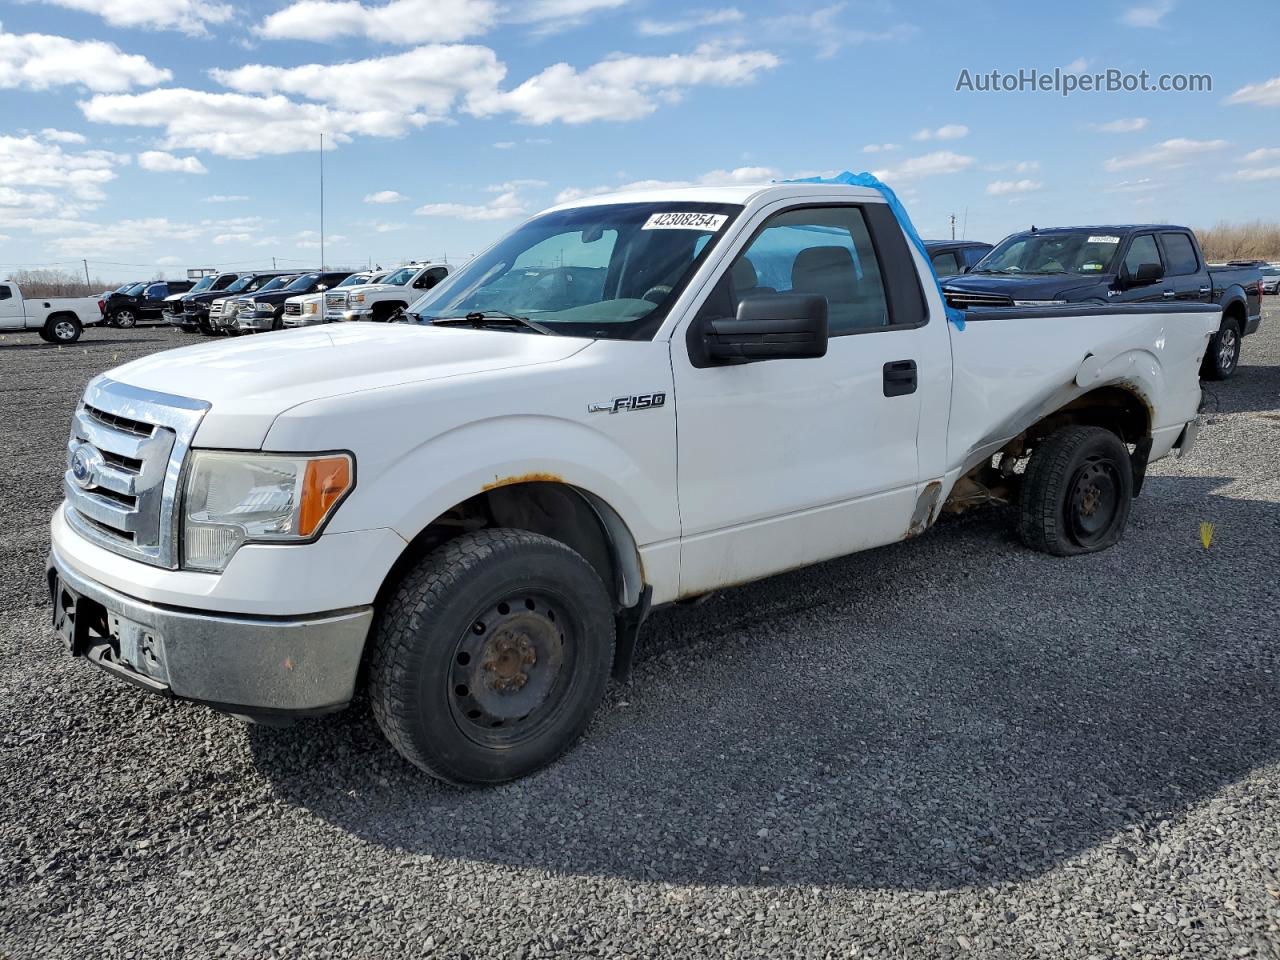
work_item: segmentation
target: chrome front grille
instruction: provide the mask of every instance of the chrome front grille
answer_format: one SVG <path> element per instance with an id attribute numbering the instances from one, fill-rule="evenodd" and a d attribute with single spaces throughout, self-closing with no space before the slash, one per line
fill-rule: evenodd
<path id="1" fill-rule="evenodd" d="M 192 315 L 200 313 L 202 309 L 203 305 L 200 301 L 183 301 L 183 310 L 185 314 Z"/>
<path id="2" fill-rule="evenodd" d="M 300 316 L 302 312 L 302 307 L 301 303 L 290 302 L 286 302 L 284 306 L 283 312 L 285 316 Z"/>
<path id="3" fill-rule="evenodd" d="M 345 310 L 347 306 L 347 295 L 344 293 L 327 293 L 324 299 L 324 308 L 326 316 L 341 315 Z"/>
<path id="4" fill-rule="evenodd" d="M 67 467 L 63 483 L 67 504 L 65 515 L 71 526 L 87 539 L 114 552 L 162 567 L 177 568 L 177 504 L 182 465 L 197 427 L 209 406 L 206 402 L 135 388 L 100 376 L 91 381 L 74 416 L 67 451 Z"/>
<path id="5" fill-rule="evenodd" d="M 970 307 L 1005 307 L 1013 305 L 1013 300 L 1010 296 L 997 294 L 989 294 L 951 289 L 943 287 L 943 292 L 948 305 L 956 308 L 963 309 Z"/>

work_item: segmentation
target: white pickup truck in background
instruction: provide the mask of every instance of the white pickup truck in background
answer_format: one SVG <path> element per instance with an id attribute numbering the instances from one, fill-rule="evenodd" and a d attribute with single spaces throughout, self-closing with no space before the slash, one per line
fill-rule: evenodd
<path id="1" fill-rule="evenodd" d="M 413 303 L 447 277 L 452 269 L 448 263 L 416 261 L 386 273 L 377 281 L 344 289 L 328 291 L 325 296 L 325 320 L 330 321 L 387 321 L 397 318 Z"/>
<path id="2" fill-rule="evenodd" d="M 942 514 L 990 502 L 1016 503 L 1020 536 L 1031 548 L 1057 555 L 1093 553 L 1118 542 L 1150 461 L 1190 447 L 1198 433 L 1199 368 L 1221 309 L 1179 303 L 968 310 L 963 326 L 949 321 L 929 265 L 875 189 L 801 183 L 650 191 L 583 199 L 534 216 L 413 305 L 414 323 L 333 326 L 154 354 L 92 380 L 73 418 L 63 504 L 53 516 L 49 577 L 56 626 L 72 652 L 141 687 L 250 717 L 281 717 L 341 710 L 366 683 L 375 717 L 396 749 L 431 774 L 458 783 L 497 783 L 552 762 L 584 732 L 611 675 L 627 672 L 640 626 L 649 608 L 924 533 Z"/>
<path id="3" fill-rule="evenodd" d="M 44 341 L 57 344 L 72 343 L 79 339 L 84 327 L 100 323 L 102 319 L 101 299 L 93 296 L 74 298 L 25 298 L 18 283 L 3 279 L 0 283 L 0 332 L 24 330 L 36 330 Z"/>
<path id="4" fill-rule="evenodd" d="M 327 290 L 288 298 L 285 302 L 283 314 L 283 326 L 288 327 L 309 326 L 326 322 L 325 298 Z M 391 271 L 355 273 L 333 287 L 334 291 L 345 292 L 352 287 L 377 283 Z"/>

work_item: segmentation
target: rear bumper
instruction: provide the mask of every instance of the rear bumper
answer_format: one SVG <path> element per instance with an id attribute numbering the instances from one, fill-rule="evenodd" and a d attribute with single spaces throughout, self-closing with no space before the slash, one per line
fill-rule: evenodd
<path id="1" fill-rule="evenodd" d="M 73 656 L 82 656 L 119 678 L 154 693 L 204 703 L 228 712 L 255 715 L 314 715 L 344 708 L 352 698 L 362 652 L 373 616 L 369 606 L 301 617 L 232 616 L 155 605 L 129 596 L 80 574 L 54 550 L 46 561 L 55 627 Z"/>

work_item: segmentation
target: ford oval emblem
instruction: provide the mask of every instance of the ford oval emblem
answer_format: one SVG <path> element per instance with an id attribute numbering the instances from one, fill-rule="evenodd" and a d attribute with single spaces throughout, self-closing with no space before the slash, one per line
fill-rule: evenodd
<path id="1" fill-rule="evenodd" d="M 75 448 L 70 461 L 70 471 L 73 479 L 80 488 L 88 489 L 94 486 L 96 469 L 104 463 L 102 455 L 97 449 L 88 444 L 80 444 Z"/>

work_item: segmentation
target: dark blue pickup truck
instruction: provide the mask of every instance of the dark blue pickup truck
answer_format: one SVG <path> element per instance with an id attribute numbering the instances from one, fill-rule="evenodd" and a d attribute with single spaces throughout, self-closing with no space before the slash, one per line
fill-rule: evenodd
<path id="1" fill-rule="evenodd" d="M 1261 321 L 1262 272 L 1257 266 L 1207 267 L 1193 231 L 1181 226 L 1146 224 L 1035 229 L 1008 236 L 966 274 L 945 279 L 942 287 L 949 305 L 962 309 L 971 307 L 1032 306 L 1068 303 L 1194 302 L 1219 304 L 1223 309 L 1221 326 L 1206 352 L 1202 373 L 1207 379 L 1224 380 L 1234 374 L 1239 361 L 1241 338 L 1256 331 Z"/>

